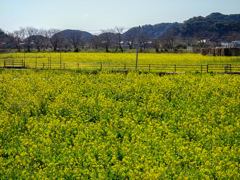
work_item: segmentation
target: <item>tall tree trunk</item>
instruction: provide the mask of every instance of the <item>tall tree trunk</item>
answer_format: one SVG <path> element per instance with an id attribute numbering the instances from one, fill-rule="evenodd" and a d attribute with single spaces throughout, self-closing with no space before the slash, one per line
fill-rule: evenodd
<path id="1" fill-rule="evenodd" d="M 123 49 L 121 45 L 119 44 L 120 49 L 123 54 Z"/>

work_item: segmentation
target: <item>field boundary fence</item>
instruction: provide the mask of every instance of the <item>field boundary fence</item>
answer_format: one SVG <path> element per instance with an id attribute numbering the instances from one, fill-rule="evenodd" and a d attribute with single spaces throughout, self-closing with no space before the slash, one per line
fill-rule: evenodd
<path id="1" fill-rule="evenodd" d="M 30 62 L 25 62 L 22 60 L 0 60 L 0 68 L 18 68 L 41 69 L 63 69 L 84 70 L 96 70 L 119 71 L 136 71 L 136 64 L 124 63 L 64 63 L 60 63 L 52 62 L 50 57 L 47 62 L 40 62 L 36 61 Z M 175 73 L 195 72 L 204 73 L 214 72 L 221 73 L 240 73 L 240 64 L 212 64 L 200 65 L 166 64 L 138 64 L 137 69 L 139 71 L 152 72 Z"/>
<path id="2" fill-rule="evenodd" d="M 5 60 L 1 63 L 4 65 L 0 67 L 7 68 L 25 68 L 25 62 L 22 60 Z"/>

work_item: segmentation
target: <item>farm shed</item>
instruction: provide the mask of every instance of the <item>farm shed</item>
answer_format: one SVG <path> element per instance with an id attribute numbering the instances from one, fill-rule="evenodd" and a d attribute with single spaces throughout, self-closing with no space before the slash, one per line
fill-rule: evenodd
<path id="1" fill-rule="evenodd" d="M 235 47 L 231 48 L 225 48 L 219 47 L 221 48 L 202 48 L 201 50 L 201 54 L 204 55 L 220 56 L 240 56 L 240 48 Z"/>

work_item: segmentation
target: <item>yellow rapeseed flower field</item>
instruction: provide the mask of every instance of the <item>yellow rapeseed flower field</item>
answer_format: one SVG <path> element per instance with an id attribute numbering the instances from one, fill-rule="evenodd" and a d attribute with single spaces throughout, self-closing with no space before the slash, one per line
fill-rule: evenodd
<path id="1" fill-rule="evenodd" d="M 127 74 L 102 72 L 95 74 L 66 70 L 0 70 L 0 179 L 154 179 L 240 179 L 240 76 L 236 75 L 204 74 L 186 74 L 159 76 L 152 74 L 140 74 L 133 72 Z M 101 61 L 101 55 L 99 59 L 94 57 L 94 61 Z"/>
<path id="2" fill-rule="evenodd" d="M 48 63 L 49 59 L 47 58 L 51 57 L 51 63 L 59 63 L 61 58 L 61 63 L 136 63 L 136 54 L 134 53 L 75 53 L 50 53 L 46 52 L 44 53 L 24 53 L 12 53 L 0 54 L 0 61 L 4 59 L 16 59 L 23 60 L 25 55 L 25 61 L 34 63 L 36 62 L 40 64 L 43 63 Z M 226 57 L 204 56 L 200 54 L 192 54 L 188 53 L 178 54 L 167 54 L 145 53 L 139 53 L 139 64 L 189 64 L 193 65 L 216 64 L 236 64 L 236 63 L 240 64 L 240 57 Z"/>

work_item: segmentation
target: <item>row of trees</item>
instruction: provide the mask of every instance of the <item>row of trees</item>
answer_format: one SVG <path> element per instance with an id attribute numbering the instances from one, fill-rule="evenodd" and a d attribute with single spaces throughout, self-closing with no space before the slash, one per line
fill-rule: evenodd
<path id="1" fill-rule="evenodd" d="M 116 51 L 120 50 L 123 51 L 126 47 L 130 49 L 136 47 L 138 31 L 132 31 L 131 33 L 123 34 L 124 28 L 120 27 L 116 27 L 115 29 L 105 30 L 101 31 L 101 35 L 92 35 L 88 33 L 86 38 L 86 32 L 81 31 L 77 30 L 66 30 L 62 31 L 58 29 L 37 29 L 33 27 L 27 27 L 25 28 L 21 28 L 17 30 L 12 33 L 8 33 L 7 36 L 8 47 L 16 49 L 20 52 L 23 49 L 29 52 L 34 48 L 40 52 L 41 50 L 45 51 L 45 50 L 50 48 L 54 51 L 62 50 L 67 51 L 73 49 L 74 52 L 78 52 L 80 48 L 93 48 L 97 49 L 100 48 L 104 48 L 108 53 L 113 47 Z M 151 39 L 146 35 L 141 34 L 140 39 L 140 43 L 144 49 L 147 47 L 147 44 L 151 43 Z"/>
<path id="2" fill-rule="evenodd" d="M 50 30 L 42 29 L 37 29 L 33 27 L 27 27 L 25 28 L 20 28 L 20 29 L 13 32 L 14 33 L 9 33 L 7 34 L 8 38 L 8 43 L 9 47 L 13 49 L 17 49 L 20 53 L 21 49 L 23 49 L 29 52 L 34 48 L 38 50 L 40 52 L 41 50 L 45 50 L 52 47 L 55 52 L 59 47 L 60 49 L 63 44 L 64 46 L 64 41 L 66 41 L 66 39 L 63 35 L 59 34 L 61 30 L 55 29 L 48 29 Z"/>
<path id="3" fill-rule="evenodd" d="M 51 48 L 54 51 L 72 51 L 78 52 L 80 48 L 92 48 L 96 49 L 100 48 L 104 48 L 106 52 L 110 52 L 110 49 L 114 49 L 116 51 L 120 50 L 122 53 L 124 50 L 124 48 L 132 49 L 136 47 L 138 39 L 139 40 L 140 52 L 147 48 L 155 48 L 156 52 L 163 51 L 167 51 L 168 49 L 181 48 L 185 48 L 194 44 L 202 45 L 195 39 L 179 39 L 173 36 L 170 32 L 158 38 L 151 38 L 148 34 L 139 32 L 139 28 L 132 28 L 131 30 L 124 33 L 124 28 L 120 27 L 116 27 L 115 29 L 106 30 L 102 31 L 100 35 L 92 35 L 86 32 L 77 30 L 66 30 L 62 31 L 58 29 L 39 29 L 32 27 L 28 27 L 24 28 L 17 30 L 12 33 L 5 33 L 5 36 L 0 36 L 0 41 L 2 44 L 1 46 L 6 48 L 17 49 L 19 52 L 23 50 L 29 52 L 35 48 L 38 52 L 43 51 Z"/>

